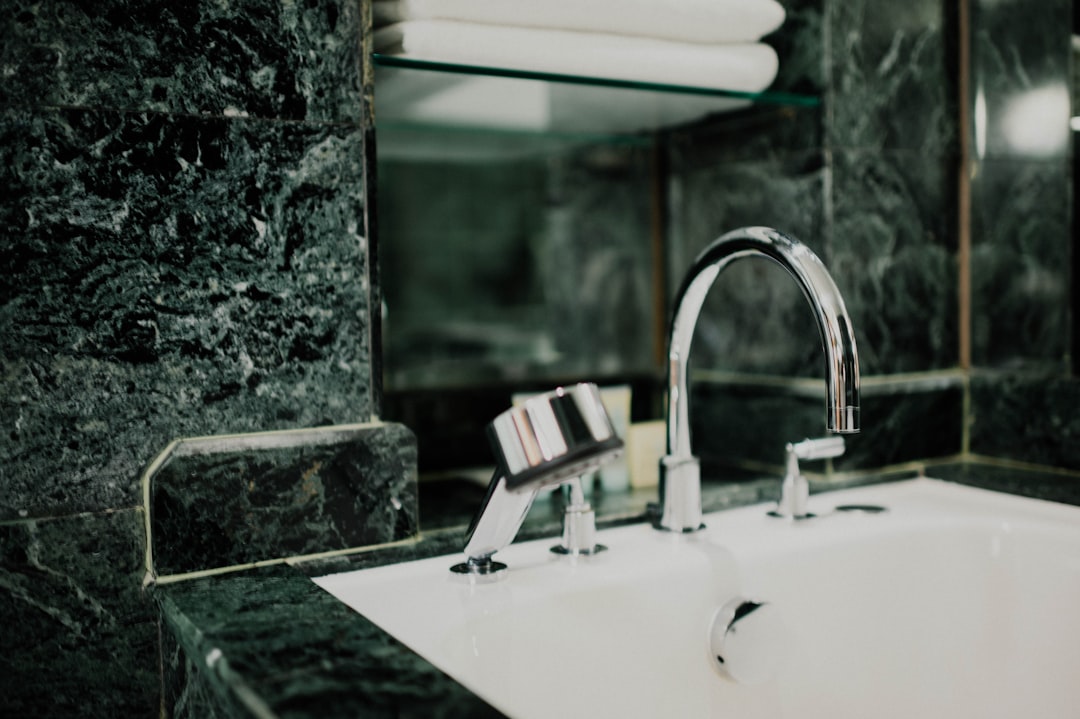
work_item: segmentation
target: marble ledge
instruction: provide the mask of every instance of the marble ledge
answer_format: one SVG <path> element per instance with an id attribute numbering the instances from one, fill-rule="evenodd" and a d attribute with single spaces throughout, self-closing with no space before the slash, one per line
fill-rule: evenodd
<path id="1" fill-rule="evenodd" d="M 290 566 L 265 567 L 240 573 L 157 586 L 154 590 L 166 636 L 164 661 L 166 710 L 175 718 L 194 716 L 235 717 L 446 717 L 496 717 L 502 714 L 313 583 L 307 577 L 452 553 L 462 546 L 463 528 L 455 526 L 429 532 L 414 544 L 354 556 Z M 1080 505 L 1080 477 L 1073 473 L 1029 472 L 993 465 L 959 463 L 934 467 L 930 474 L 951 481 Z M 732 484 L 706 484 L 704 495 L 707 511 L 762 502 L 773 496 L 776 479 L 760 479 Z M 643 495 L 628 495 L 619 512 L 602 521 L 620 523 L 644 520 L 649 509 Z M 556 533 L 558 528 L 551 515 L 543 511 L 531 515 L 522 539 Z M 878 477 L 846 482 L 816 483 L 815 490 L 902 477 Z"/>

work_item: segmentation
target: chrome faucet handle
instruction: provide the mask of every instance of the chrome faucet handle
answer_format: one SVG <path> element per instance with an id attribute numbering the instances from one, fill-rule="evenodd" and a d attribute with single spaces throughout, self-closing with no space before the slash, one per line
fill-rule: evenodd
<path id="1" fill-rule="evenodd" d="M 809 482 L 802 474 L 798 465 L 799 460 L 814 460 L 831 458 L 841 456 L 845 450 L 845 443 L 843 437 L 835 436 L 816 439 L 807 439 L 797 443 L 788 443 L 785 448 L 786 456 L 786 468 L 785 475 L 781 488 L 781 496 L 774 511 L 769 512 L 770 516 L 781 518 L 799 520 L 814 517 L 807 509 L 809 494 Z"/>
<path id="2" fill-rule="evenodd" d="M 594 511 L 584 495 L 581 476 L 565 483 L 563 487 L 568 489 L 568 500 L 564 509 L 563 520 L 562 543 L 551 548 L 554 553 L 572 556 L 589 555 L 604 551 L 606 547 L 595 542 L 596 527 Z"/>

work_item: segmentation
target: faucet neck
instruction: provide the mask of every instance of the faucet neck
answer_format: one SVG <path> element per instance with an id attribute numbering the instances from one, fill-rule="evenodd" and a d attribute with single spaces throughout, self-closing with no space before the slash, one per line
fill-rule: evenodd
<path id="1" fill-rule="evenodd" d="M 801 242 L 770 228 L 748 227 L 725 234 L 708 246 L 694 261 L 676 295 L 669 336 L 668 370 L 667 455 L 662 463 L 662 478 L 665 464 L 674 466 L 693 461 L 689 428 L 688 387 L 688 370 L 690 347 L 698 317 L 707 294 L 718 276 L 731 263 L 744 257 L 764 257 L 781 265 L 796 282 L 810 305 L 819 329 L 826 360 L 826 427 L 835 432 L 857 432 L 859 419 L 859 374 L 856 344 L 849 317 L 842 298 L 831 277 L 819 258 Z M 666 517 L 669 501 L 678 501 L 665 495 L 673 491 L 666 480 L 662 482 L 662 501 Z M 686 531 L 687 521 L 682 521 L 678 531 Z"/>

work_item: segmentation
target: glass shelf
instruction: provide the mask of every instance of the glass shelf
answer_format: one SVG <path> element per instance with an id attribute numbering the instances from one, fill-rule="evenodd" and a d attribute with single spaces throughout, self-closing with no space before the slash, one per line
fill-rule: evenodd
<path id="1" fill-rule="evenodd" d="M 769 91 L 758 93 L 685 86 L 437 62 L 373 53 L 375 69 L 375 112 L 380 157 L 408 158 L 485 159 L 549 152 L 560 147 L 600 142 L 650 142 L 649 133 L 695 122 L 709 115 L 732 112 L 755 105 L 814 107 L 821 101 L 814 96 Z"/>
<path id="2" fill-rule="evenodd" d="M 751 102 L 789 106 L 812 107 L 821 104 L 817 96 L 768 91 L 756 93 L 668 84 L 655 83 L 596 77 L 567 75 L 512 69 L 438 62 L 374 53 L 372 57 L 376 67 L 386 68 L 390 67 L 465 75 L 513 78 L 599 87 L 607 87 L 680 94 L 743 99 Z"/>

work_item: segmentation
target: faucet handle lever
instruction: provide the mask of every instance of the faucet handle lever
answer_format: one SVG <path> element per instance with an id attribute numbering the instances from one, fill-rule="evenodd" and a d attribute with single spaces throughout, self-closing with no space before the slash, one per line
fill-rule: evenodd
<path id="1" fill-rule="evenodd" d="M 816 439 L 806 439 L 800 442 L 787 445 L 788 452 L 793 454 L 797 459 L 806 460 L 813 460 L 831 458 L 841 456 L 845 450 L 845 442 L 843 436 L 832 436 Z"/>
<path id="2" fill-rule="evenodd" d="M 836 436 L 816 439 L 806 439 L 797 443 L 786 444 L 786 472 L 781 488 L 781 495 L 775 510 L 769 513 L 772 516 L 791 519 L 805 519 L 813 516 L 807 509 L 809 494 L 809 483 L 799 470 L 798 460 L 814 460 L 832 458 L 842 455 L 846 449 L 843 437 Z"/>

